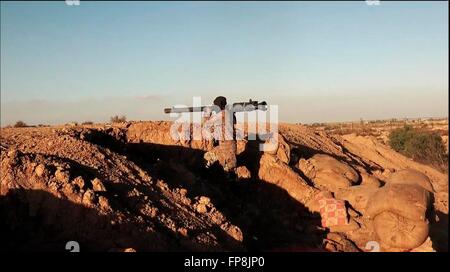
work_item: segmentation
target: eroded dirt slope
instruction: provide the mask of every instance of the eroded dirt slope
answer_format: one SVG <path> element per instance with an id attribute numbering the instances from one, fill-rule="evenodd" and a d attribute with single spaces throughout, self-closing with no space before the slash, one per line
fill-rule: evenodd
<path id="1" fill-rule="evenodd" d="M 337 230 L 322 228 L 319 216 L 302 198 L 302 190 L 309 188 L 313 191 L 331 190 L 336 198 L 345 190 L 362 185 L 372 185 L 376 189 L 386 184 L 393 173 L 406 169 L 415 169 L 428 176 L 433 187 L 433 218 L 439 218 L 431 223 L 430 237 L 416 251 L 447 250 L 448 233 L 442 230 L 448 217 L 448 176 L 430 167 L 413 162 L 373 139 L 353 136 L 333 136 L 298 125 L 282 124 L 279 132 L 284 136 L 286 147 L 271 157 L 258 151 L 258 142 L 238 142 L 238 164 L 242 173 L 238 182 L 231 183 L 219 167 L 205 168 L 203 153 L 211 148 L 210 143 L 184 140 L 182 135 L 175 141 L 169 135 L 171 122 L 131 122 L 122 124 L 86 126 L 35 128 L 9 128 L 1 130 L 1 170 L 0 207 L 1 250 L 63 250 L 66 241 L 77 240 L 85 250 L 101 251 L 133 249 L 139 251 L 217 250 L 221 251 L 250 250 L 301 251 L 306 250 L 363 251 L 368 241 L 377 240 L 372 221 L 364 215 L 365 202 L 358 211 L 358 203 L 349 201 L 349 214 L 353 223 L 352 228 Z M 321 157 L 315 155 L 324 155 L 334 171 L 320 172 Z M 333 183 L 335 178 L 341 180 L 342 188 Z M 393 251 L 398 249 L 382 245 L 383 249 Z M 275 172 L 278 179 L 271 179 Z"/>

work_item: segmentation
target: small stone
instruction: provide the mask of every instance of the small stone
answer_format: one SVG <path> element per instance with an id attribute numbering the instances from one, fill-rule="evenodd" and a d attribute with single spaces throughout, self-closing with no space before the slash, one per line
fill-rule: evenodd
<path id="1" fill-rule="evenodd" d="M 154 207 L 150 207 L 149 212 L 149 214 L 151 218 L 155 218 L 157 216 L 158 212 L 158 208 Z"/>
<path id="2" fill-rule="evenodd" d="M 237 241 L 242 242 L 243 240 L 243 235 L 241 230 L 236 226 L 229 223 L 225 223 L 221 225 L 221 229 L 225 231 L 226 233 Z"/>
<path id="3" fill-rule="evenodd" d="M 56 192 L 59 188 L 60 187 L 58 183 L 57 183 L 52 180 L 47 183 L 48 186 L 51 190 Z"/>
<path id="4" fill-rule="evenodd" d="M 182 236 L 187 237 L 188 235 L 188 230 L 185 228 L 182 227 L 178 229 L 178 234 L 179 232 Z"/>
<path id="5" fill-rule="evenodd" d="M 73 181 L 73 183 L 77 185 L 81 191 L 82 190 L 83 190 L 85 186 L 85 182 L 83 178 L 80 176 L 76 177 Z"/>
<path id="6" fill-rule="evenodd" d="M 205 213 L 207 212 L 207 208 L 205 204 L 198 204 L 196 209 L 197 211 L 197 212 L 201 213 Z"/>
<path id="7" fill-rule="evenodd" d="M 38 177 L 42 177 L 46 172 L 47 170 L 45 166 L 46 165 L 40 164 L 35 168 L 35 172 Z"/>
<path id="8" fill-rule="evenodd" d="M 94 191 L 97 192 L 105 192 L 106 190 L 105 186 L 103 184 L 100 179 L 96 178 L 95 179 L 91 181 L 93 188 Z"/>
<path id="9" fill-rule="evenodd" d="M 98 201 L 101 209 L 106 211 L 110 211 L 111 209 L 109 202 L 107 198 L 103 196 L 99 196 L 99 197 Z"/>
<path id="10" fill-rule="evenodd" d="M 74 185 L 70 184 L 71 183 L 67 183 L 63 185 L 63 192 L 66 194 L 70 195 L 74 193 L 75 191 Z"/>
<path id="11" fill-rule="evenodd" d="M 63 170 L 57 169 L 55 172 L 55 178 L 59 181 L 63 183 L 68 183 L 70 178 L 70 177 L 69 173 Z"/>
<path id="12" fill-rule="evenodd" d="M 9 150 L 7 154 L 9 156 L 7 157 L 13 158 L 17 157 L 19 153 L 19 151 L 17 149 L 13 148 Z"/>
<path id="13" fill-rule="evenodd" d="M 211 219 L 213 223 L 216 223 L 214 224 L 220 225 L 226 220 L 223 214 L 220 212 L 216 210 L 215 209 L 212 213 Z"/>
<path id="14" fill-rule="evenodd" d="M 201 204 L 205 204 L 206 205 L 210 204 L 210 198 L 205 196 L 201 196 L 199 199 L 199 203 Z"/>
<path id="15" fill-rule="evenodd" d="M 19 150 L 12 148 L 14 149 L 9 150 L 7 154 L 7 155 L 9 158 L 11 164 L 14 165 L 18 163 L 18 162 L 20 151 L 17 151 Z"/>
<path id="16" fill-rule="evenodd" d="M 94 203 L 95 199 L 95 195 L 93 191 L 89 189 L 84 193 L 82 201 L 82 203 L 88 206 L 92 206 L 96 203 Z"/>
<path id="17" fill-rule="evenodd" d="M 180 188 L 180 192 L 179 190 L 181 196 L 183 196 L 183 197 L 187 195 L 187 190 L 183 188 L 181 190 Z"/>
<path id="18" fill-rule="evenodd" d="M 182 203 L 186 205 L 191 205 L 192 204 L 192 200 L 186 197 L 185 196 L 182 200 Z"/>
<path id="19" fill-rule="evenodd" d="M 251 174 L 247 167 L 243 166 L 238 166 L 235 171 L 238 178 L 239 179 L 249 179 L 251 178 Z"/>

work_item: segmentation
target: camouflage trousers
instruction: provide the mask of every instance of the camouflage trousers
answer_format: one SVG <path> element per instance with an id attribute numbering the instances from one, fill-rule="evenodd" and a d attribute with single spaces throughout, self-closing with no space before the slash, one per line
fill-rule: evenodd
<path id="1" fill-rule="evenodd" d="M 207 168 L 216 162 L 217 162 L 221 165 L 226 172 L 231 172 L 235 170 L 237 162 L 236 157 L 236 151 L 237 149 L 235 140 L 229 140 L 225 141 L 220 141 L 218 146 L 215 147 L 211 150 L 205 153 L 204 158 L 207 163 Z"/>

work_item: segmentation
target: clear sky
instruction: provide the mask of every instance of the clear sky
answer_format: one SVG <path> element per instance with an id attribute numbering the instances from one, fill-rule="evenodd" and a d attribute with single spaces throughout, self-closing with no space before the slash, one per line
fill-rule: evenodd
<path id="1" fill-rule="evenodd" d="M 313 122 L 412 117 L 448 116 L 448 2 L 383 2 L 378 6 L 370 6 L 363 2 L 81 2 L 80 6 L 70 6 L 59 2 L 1 2 L 1 125 L 5 126 L 19 120 L 32 124 L 47 123 L 54 124 L 72 121 L 107 121 L 111 115 L 122 114 L 133 120 L 168 119 L 163 113 L 163 108 L 175 104 L 192 104 L 192 96 L 201 96 L 204 104 L 210 104 L 215 96 L 225 95 L 229 101 L 262 100 L 279 105 L 279 120 L 290 122 Z"/>

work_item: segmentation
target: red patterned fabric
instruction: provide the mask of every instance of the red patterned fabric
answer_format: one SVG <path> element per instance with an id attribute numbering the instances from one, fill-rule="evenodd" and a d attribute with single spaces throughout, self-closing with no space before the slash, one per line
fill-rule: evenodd
<path id="1" fill-rule="evenodd" d="M 330 227 L 340 225 L 344 225 L 348 224 L 347 215 L 344 201 L 320 195 L 318 199 L 320 212 L 321 216 L 321 222 L 323 227 Z"/>

